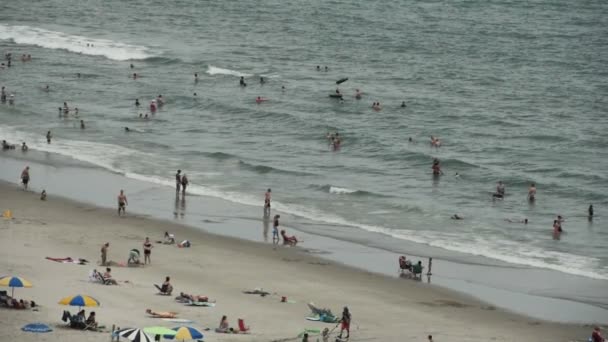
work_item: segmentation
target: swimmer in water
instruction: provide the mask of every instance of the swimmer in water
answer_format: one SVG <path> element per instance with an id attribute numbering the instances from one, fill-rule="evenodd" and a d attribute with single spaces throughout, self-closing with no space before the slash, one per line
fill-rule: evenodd
<path id="1" fill-rule="evenodd" d="M 404 108 L 406 107 L 406 105 L 405 101 L 402 101 L 401 107 Z"/>
<path id="2" fill-rule="evenodd" d="M 434 157 L 432 168 L 433 175 L 436 176 L 443 175 L 443 172 L 441 171 L 439 159 L 435 158 Z"/>
<path id="3" fill-rule="evenodd" d="M 509 223 L 517 223 L 528 224 L 528 219 L 526 218 L 523 220 L 517 220 L 507 219 L 503 220 Z"/>
<path id="4" fill-rule="evenodd" d="M 75 107 L 74 111 L 74 115 L 77 116 L 78 116 L 79 112 L 78 107 Z"/>
<path id="5" fill-rule="evenodd" d="M 143 118 L 143 114 L 141 113 L 139 113 L 139 118 Z"/>
<path id="6" fill-rule="evenodd" d="M 138 97 L 135 101 L 135 105 L 137 108 L 141 105 L 140 104 Z"/>
<path id="7" fill-rule="evenodd" d="M 28 147 L 25 142 L 23 142 L 21 148 L 22 151 L 24 152 L 28 151 L 29 148 Z"/>
<path id="8" fill-rule="evenodd" d="M 505 192 L 505 186 L 502 181 L 497 182 L 496 191 L 493 195 L 494 198 L 504 198 Z"/>
<path id="9" fill-rule="evenodd" d="M 341 95 L 340 91 L 337 87 L 335 91 L 335 92 L 337 95 Z"/>
<path id="10" fill-rule="evenodd" d="M 360 99 L 362 98 L 362 94 L 359 89 L 356 89 L 355 99 L 356 97 L 356 99 Z"/>
<path id="11" fill-rule="evenodd" d="M 529 188 L 528 193 L 528 200 L 531 202 L 535 201 L 535 198 L 537 190 L 534 183 L 532 183 Z"/>
<path id="12" fill-rule="evenodd" d="M 195 73 L 194 76 L 194 80 L 196 84 L 199 80 L 198 73 Z"/>
<path id="13" fill-rule="evenodd" d="M 85 129 L 85 125 L 83 120 L 80 120 L 80 127 L 81 129 Z"/>
<path id="14" fill-rule="evenodd" d="M 138 78 L 138 77 L 137 73 L 133 73 L 132 77 L 134 80 Z"/>
<path id="15" fill-rule="evenodd" d="M 281 89 L 282 92 L 285 92 L 286 88 L 285 90 L 285 86 L 282 86 Z"/>
<path id="16" fill-rule="evenodd" d="M 124 129 L 126 132 L 130 132 L 131 130 L 130 131 L 129 127 L 124 127 Z"/>
<path id="17" fill-rule="evenodd" d="M 242 87 L 246 87 L 246 82 L 245 84 L 244 76 L 241 76 L 239 82 L 240 86 Z"/>
<path id="18" fill-rule="evenodd" d="M 46 85 L 44 89 L 45 92 L 49 92 L 50 90 L 50 89 L 49 85 Z"/>
<path id="19" fill-rule="evenodd" d="M 47 143 L 48 144 L 52 143 L 51 142 L 52 136 L 51 131 L 48 131 L 46 135 Z"/>
<path id="20" fill-rule="evenodd" d="M 593 219 L 594 213 L 593 205 L 590 205 L 588 209 L 588 218 L 590 222 Z"/>
<path id="21" fill-rule="evenodd" d="M 149 119 L 149 116 L 147 112 L 144 117 L 144 119 Z"/>
<path id="22" fill-rule="evenodd" d="M 317 65 L 316 68 L 317 71 L 320 71 L 321 69 L 319 65 Z"/>
<path id="23" fill-rule="evenodd" d="M 454 214 L 451 218 L 451 219 L 456 220 L 463 220 L 464 218 L 464 217 L 457 215 L 459 214 Z"/>
<path id="24" fill-rule="evenodd" d="M 325 69 L 325 72 L 329 71 L 328 70 L 328 68 L 326 65 L 324 69 Z"/>
<path id="25" fill-rule="evenodd" d="M 454 177 L 459 178 L 460 178 L 460 175 L 457 171 L 454 176 Z"/>
<path id="26" fill-rule="evenodd" d="M 262 84 L 262 85 L 266 82 L 264 78 L 265 77 L 260 77 L 260 84 Z"/>
<path id="27" fill-rule="evenodd" d="M 134 66 L 131 62 L 130 67 L 132 70 L 134 67 Z"/>
<path id="28" fill-rule="evenodd" d="M 163 106 L 164 104 L 164 100 L 161 94 L 159 94 L 157 98 L 157 102 L 159 107 Z"/>

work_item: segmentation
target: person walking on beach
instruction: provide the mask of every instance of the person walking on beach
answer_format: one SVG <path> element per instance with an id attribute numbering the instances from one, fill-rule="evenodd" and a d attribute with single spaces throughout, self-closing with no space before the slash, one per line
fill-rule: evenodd
<path id="1" fill-rule="evenodd" d="M 180 191 L 181 183 L 181 170 L 177 170 L 177 173 L 175 174 L 176 188 L 176 192 L 178 192 Z"/>
<path id="2" fill-rule="evenodd" d="M 189 183 L 188 179 L 186 175 L 187 174 L 183 174 L 181 178 L 182 193 L 185 197 L 186 189 L 186 188 Z"/>
<path id="3" fill-rule="evenodd" d="M 273 227 L 273 244 L 278 244 L 279 240 L 279 228 L 278 230 L 279 225 L 279 221 L 280 215 L 276 215 L 274 216 Z"/>
<path id="4" fill-rule="evenodd" d="M 271 190 L 269 187 L 266 193 L 265 192 L 264 207 L 264 211 L 265 213 L 269 213 L 270 212 L 271 204 Z"/>
<path id="5" fill-rule="evenodd" d="M 29 169 L 30 169 L 29 166 L 26 166 L 24 170 L 22 172 L 20 177 L 25 191 L 26 189 L 27 191 L 29 180 L 30 180 Z"/>
<path id="6" fill-rule="evenodd" d="M 348 339 L 350 334 L 350 324 L 352 317 L 349 311 L 348 307 L 344 307 L 341 320 L 340 319 L 341 327 L 340 333 L 338 337 L 338 338 L 342 340 L 342 334 L 345 329 L 346 331 L 346 337 L 344 338 Z"/>
<path id="7" fill-rule="evenodd" d="M 105 266 L 106 264 L 108 248 L 109 248 L 110 244 L 111 243 L 107 242 L 106 243 L 102 245 L 101 252 L 101 266 Z"/>
<path id="8" fill-rule="evenodd" d="M 144 243 L 143 242 L 144 260 L 144 264 L 152 263 L 150 258 L 151 254 L 151 250 L 153 247 L 148 237 L 146 237 Z"/>
<path id="9" fill-rule="evenodd" d="M 51 143 L 52 135 L 50 130 L 49 130 L 46 135 L 46 139 L 48 144 L 50 144 Z"/>
<path id="10" fill-rule="evenodd" d="M 121 211 L 122 209 L 123 216 L 125 213 L 125 206 L 128 205 L 128 201 L 126 196 L 124 193 L 124 189 L 123 191 L 121 188 L 120 193 L 118 196 L 118 213 L 120 217 Z"/>

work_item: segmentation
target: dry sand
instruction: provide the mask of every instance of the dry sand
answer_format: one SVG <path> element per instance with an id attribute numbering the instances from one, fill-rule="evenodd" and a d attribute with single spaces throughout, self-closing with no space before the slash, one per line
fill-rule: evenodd
<path id="1" fill-rule="evenodd" d="M 328 262 L 311 255 L 298 248 L 278 247 L 208 234 L 192 228 L 130 214 L 123 218 L 118 217 L 115 210 L 103 209 L 54 197 L 42 202 L 37 194 L 2 184 L 0 188 L 0 210 L 11 209 L 13 220 L 0 219 L 0 274 L 23 276 L 34 284 L 34 288 L 14 290 L 17 298 L 33 299 L 41 305 L 40 311 L 0 309 L 0 341 L 110 341 L 110 334 L 66 329 L 60 319 L 62 310 L 71 308 L 56 304 L 61 297 L 77 294 L 87 294 L 98 299 L 103 305 L 95 309 L 99 321 L 109 327 L 115 324 L 121 327 L 176 326 L 172 323 L 147 317 L 145 309 L 179 312 L 179 317 L 194 320 L 191 325 L 199 329 L 216 327 L 222 315 L 227 315 L 232 325 L 241 317 L 251 326 L 251 333 L 246 335 L 231 335 L 206 332 L 205 341 L 269 341 L 283 339 L 300 340 L 295 337 L 305 328 L 332 328 L 336 325 L 306 321 L 309 310 L 305 304 L 311 301 L 338 314 L 346 304 L 354 315 L 350 341 L 427 341 L 426 336 L 432 334 L 435 341 L 583 341 L 590 331 L 589 327 L 543 322 L 496 309 L 466 296 L 416 281 L 387 277 Z M 110 242 L 109 260 L 125 262 L 131 248 L 141 249 L 145 236 L 161 241 L 164 231 L 174 232 L 178 240 L 187 239 L 194 243 L 191 249 L 155 244 L 152 253 L 152 264 L 142 268 L 112 267 L 114 277 L 120 282 L 120 286 L 109 286 L 88 282 L 88 274 L 100 259 L 100 248 L 105 241 Z M 218 302 L 215 308 L 188 307 L 178 303 L 171 297 L 157 295 L 152 283 L 160 284 L 167 275 L 171 276 L 175 295 L 181 291 L 208 296 Z M 44 322 L 56 329 L 48 334 L 35 334 L 20 331 L 21 326 L 31 322 Z M 92 261 L 89 266 L 63 264 L 44 260 L 48 257 L 80 257 Z M 264 297 L 243 294 L 242 290 L 260 287 L 276 295 Z M 296 303 L 280 303 L 280 296 L 285 296 Z"/>

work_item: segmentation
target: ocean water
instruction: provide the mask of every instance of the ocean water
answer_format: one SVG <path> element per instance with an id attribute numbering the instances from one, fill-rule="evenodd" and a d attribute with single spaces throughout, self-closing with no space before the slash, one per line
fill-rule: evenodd
<path id="1" fill-rule="evenodd" d="M 13 67 L 0 70 L 0 83 L 15 95 L 15 105 L 0 104 L 0 138 L 16 144 L 25 140 L 32 149 L 63 154 L 136 179 L 173 187 L 175 169 L 183 169 L 192 183 L 190 195 L 207 195 L 261 208 L 265 188 L 273 188 L 273 208 L 293 216 L 292 226 L 305 230 L 309 221 L 323 224 L 346 239 L 355 230 L 368 231 L 380 241 L 389 236 L 398 241 L 431 246 L 452 253 L 554 270 L 597 279 L 608 279 L 608 224 L 608 151 L 608 3 L 601 1 L 464 1 L 442 2 L 396 1 L 310 1 L 218 2 L 185 0 L 172 3 L 153 1 L 87 1 L 57 0 L 4 4 L 0 16 L 0 53 L 13 53 Z M 159 93 L 167 100 L 165 106 L 147 120 L 137 117 Z M 559 213 L 566 218 L 562 240 L 552 240 L 552 221 Z M 344 138 L 341 150 L 332 151 L 324 136 L 336 130 Z M 506 199 L 493 202 L 491 195 L 498 180 L 506 182 Z M 64 101 L 80 110 L 78 118 L 57 116 Z M 434 180 L 430 169 L 433 158 L 440 158 L 445 175 Z M 339 86 L 345 97 L 342 103 L 328 97 L 343 76 L 350 79 Z M 526 201 L 527 187 L 534 181 L 539 191 L 534 206 Z M 429 146 L 429 136 L 439 136 L 444 144 L 437 150 Z M 593 204 L 597 215 L 591 224 L 586 218 L 588 205 Z M 509 223 L 504 219 L 519 220 L 529 218 L 529 225 Z M 46 144 L 44 134 L 53 131 L 53 144 Z M 370 108 L 375 100 L 383 103 L 381 112 Z M 21 54 L 32 54 L 32 62 L 20 62 Z M 246 76 L 247 88 L 238 87 L 239 76 Z M 354 98 L 355 88 L 365 93 L 360 101 Z M 449 220 L 455 212 L 465 217 L 462 221 Z M 85 120 L 86 130 L 79 129 L 79 119 Z M 256 105 L 256 96 L 270 100 Z M 130 76 L 134 71 L 141 76 L 135 81 Z M 133 106 L 137 97 L 143 107 Z"/>

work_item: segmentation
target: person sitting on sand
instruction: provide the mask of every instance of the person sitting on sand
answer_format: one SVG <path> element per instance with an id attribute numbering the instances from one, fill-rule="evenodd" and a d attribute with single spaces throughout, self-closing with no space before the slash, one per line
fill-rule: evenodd
<path id="1" fill-rule="evenodd" d="M 113 285 L 118 285 L 117 281 L 114 279 L 113 278 L 111 274 L 111 268 L 107 267 L 109 268 L 106 268 L 106 272 L 103 275 L 104 280 L 106 284 Z"/>
<path id="2" fill-rule="evenodd" d="M 190 244 L 189 240 L 184 240 L 178 244 L 178 247 L 183 248 L 187 248 L 191 247 L 191 242 Z"/>
<path id="3" fill-rule="evenodd" d="M 220 322 L 219 327 L 214 330 L 218 333 L 228 333 L 233 331 L 233 329 L 229 327 L 229 324 L 226 315 L 223 315 Z"/>
<path id="4" fill-rule="evenodd" d="M 175 244 L 175 239 L 174 234 L 167 232 L 165 232 L 164 237 L 164 244 Z"/>
<path id="5" fill-rule="evenodd" d="M 160 289 L 160 292 L 164 294 L 170 295 L 172 293 L 173 287 L 170 282 L 170 278 L 168 275 L 165 280 Z"/>
<path id="6" fill-rule="evenodd" d="M 281 235 L 283 239 L 283 243 L 286 244 L 293 246 L 295 246 L 296 245 L 298 241 L 296 237 L 295 236 L 291 236 L 291 237 L 286 235 L 286 231 L 285 230 L 281 230 Z"/>
<path id="7" fill-rule="evenodd" d="M 92 329 L 97 329 L 98 325 L 97 321 L 96 320 L 96 315 L 94 311 L 91 311 L 89 316 L 86 320 L 85 322 L 87 326 L 87 328 Z"/>
<path id="8" fill-rule="evenodd" d="M 153 311 L 150 309 L 146 309 L 146 313 L 155 318 L 175 318 L 177 317 L 177 313 L 175 312 L 157 312 Z"/>

